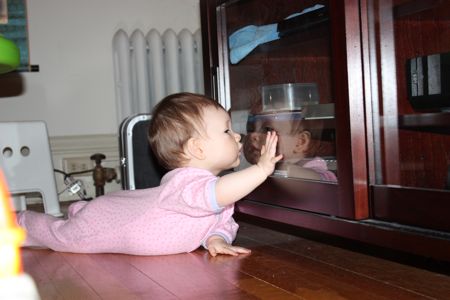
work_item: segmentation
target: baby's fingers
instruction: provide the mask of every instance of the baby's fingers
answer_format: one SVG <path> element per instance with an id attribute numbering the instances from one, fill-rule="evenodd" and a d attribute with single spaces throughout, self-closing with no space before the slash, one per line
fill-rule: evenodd
<path id="1" fill-rule="evenodd" d="M 278 137 L 276 133 L 277 132 L 268 132 L 266 138 L 266 143 L 265 145 L 267 150 L 271 156 L 275 156 L 277 143 L 278 141 Z"/>
<path id="2" fill-rule="evenodd" d="M 282 156 L 284 155 L 280 154 L 279 155 L 273 158 L 272 157 L 272 162 L 275 163 L 276 163 L 282 159 L 284 157 Z"/>
<path id="3" fill-rule="evenodd" d="M 266 153 L 266 149 L 267 149 L 266 145 L 262 145 L 261 150 L 261 155 L 264 155 Z"/>

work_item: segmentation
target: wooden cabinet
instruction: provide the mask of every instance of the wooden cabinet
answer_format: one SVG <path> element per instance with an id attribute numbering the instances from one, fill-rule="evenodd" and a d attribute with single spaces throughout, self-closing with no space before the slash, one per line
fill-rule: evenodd
<path id="1" fill-rule="evenodd" d="M 366 71 L 371 77 L 372 86 L 366 95 L 366 107 L 371 112 L 368 127 L 371 156 L 369 161 L 371 165 L 370 181 L 372 217 L 376 219 L 435 230 L 434 234 L 440 235 L 450 231 L 450 195 L 449 191 L 450 161 L 450 95 L 445 91 L 450 83 L 450 78 L 447 73 L 450 67 L 445 58 L 450 54 L 450 3 L 446 1 L 434 1 L 416 0 L 414 1 L 368 1 L 366 14 L 368 39 Z"/>
<path id="2" fill-rule="evenodd" d="M 201 12 L 206 93 L 212 96 L 230 110 L 234 127 L 244 138 L 244 144 L 252 145 L 252 141 L 267 128 L 274 128 L 287 146 L 290 140 L 293 148 L 279 147 L 286 160 L 265 183 L 236 205 L 239 212 L 403 251 L 450 260 L 450 202 L 450 193 L 447 186 L 450 158 L 449 107 L 413 108 L 407 86 L 409 81 L 407 64 L 414 57 L 450 52 L 450 6 L 444 1 L 411 0 L 407 1 L 325 1 L 245 0 L 238 1 L 200 0 Z M 294 156 L 301 139 L 290 137 L 298 118 L 301 129 L 309 132 L 311 141 L 318 142 L 313 154 Z M 326 168 L 336 175 L 337 180 L 304 176 L 291 170 L 305 167 L 317 158 L 326 164 Z M 292 100 L 286 85 L 314 85 L 314 101 L 304 96 Z M 277 94 L 267 96 L 267 89 L 284 87 L 283 101 L 277 103 Z M 243 165 L 254 162 L 250 154 L 246 153 Z M 443 85 L 450 83 L 446 75 L 440 77 Z M 446 74 L 448 65 L 442 64 L 442 75 Z M 281 129 L 290 122 L 289 130 Z"/>

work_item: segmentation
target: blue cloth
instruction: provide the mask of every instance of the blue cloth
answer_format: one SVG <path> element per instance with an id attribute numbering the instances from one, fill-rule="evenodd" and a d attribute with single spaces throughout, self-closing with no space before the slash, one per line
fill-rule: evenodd
<path id="1" fill-rule="evenodd" d="M 229 38 L 230 56 L 230 60 L 232 64 L 236 64 L 251 52 L 255 48 L 259 45 L 268 42 L 279 39 L 279 35 L 277 29 L 278 24 L 270 24 L 261 26 L 250 25 L 242 28 L 233 33 Z"/>
<path id="2" fill-rule="evenodd" d="M 277 29 L 278 23 L 266 25 L 261 26 L 249 25 L 242 28 L 236 31 L 229 36 L 230 60 L 231 64 L 236 64 L 249 54 L 249 53 L 259 45 L 265 43 L 279 39 L 279 34 Z M 287 17 L 286 19 L 310 12 L 318 9 L 323 7 L 323 5 L 317 4 L 309 8 L 304 9 L 301 13 L 296 13 Z"/>

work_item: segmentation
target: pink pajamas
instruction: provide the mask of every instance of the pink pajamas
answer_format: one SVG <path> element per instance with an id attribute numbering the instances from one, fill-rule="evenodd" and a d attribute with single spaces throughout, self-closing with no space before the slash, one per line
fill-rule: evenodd
<path id="1" fill-rule="evenodd" d="M 215 185 L 217 177 L 205 170 L 193 168 L 180 168 L 167 173 L 163 178 L 159 187 L 132 191 L 121 191 L 96 198 L 89 202 L 82 201 L 76 202 L 69 207 L 67 220 L 54 217 L 46 214 L 28 211 L 18 213 L 18 223 L 27 231 L 27 238 L 23 246 L 45 247 L 58 251 L 82 253 L 120 253 L 140 255 L 159 255 L 189 252 L 198 248 L 212 235 L 220 235 L 230 244 L 235 238 L 238 226 L 233 219 L 234 204 L 220 209 L 215 198 Z"/>
<path id="2" fill-rule="evenodd" d="M 309 168 L 312 169 L 319 174 L 321 180 L 335 182 L 337 182 L 337 178 L 335 174 L 332 171 L 328 170 L 327 164 L 325 160 L 319 157 L 315 157 L 311 159 L 305 159 L 297 163 L 299 165 L 305 168 Z"/>

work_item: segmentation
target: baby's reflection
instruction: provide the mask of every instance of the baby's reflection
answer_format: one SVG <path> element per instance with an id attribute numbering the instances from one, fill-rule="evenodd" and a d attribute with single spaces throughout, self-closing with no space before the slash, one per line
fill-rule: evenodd
<path id="1" fill-rule="evenodd" d="M 249 115 L 247 123 L 247 135 L 243 141 L 244 155 L 247 161 L 252 164 L 257 163 L 260 155 L 261 148 L 265 140 L 265 136 L 268 131 L 276 131 L 279 137 L 277 152 L 283 154 L 283 159 L 278 165 L 274 174 L 290 177 L 337 182 L 336 174 L 328 168 L 327 163 L 321 156 L 325 153 L 329 152 L 330 142 L 322 142 L 323 121 L 319 120 L 306 120 L 302 118 L 301 112 L 276 112 L 270 113 Z M 335 145 L 330 145 L 333 150 Z"/>

